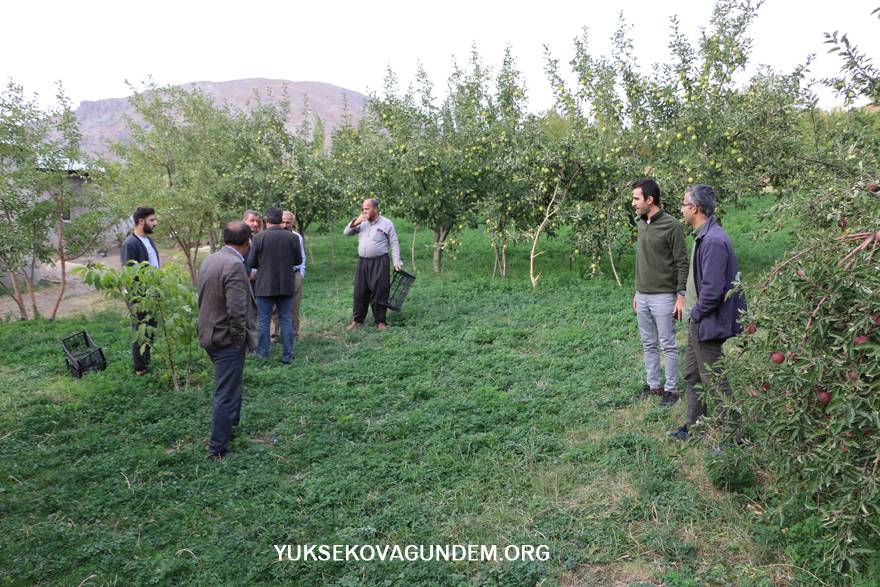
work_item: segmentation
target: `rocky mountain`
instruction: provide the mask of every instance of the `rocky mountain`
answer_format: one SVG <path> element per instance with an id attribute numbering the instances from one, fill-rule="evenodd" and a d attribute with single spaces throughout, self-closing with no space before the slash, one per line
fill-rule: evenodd
<path id="1" fill-rule="evenodd" d="M 367 97 L 361 93 L 322 82 L 300 82 L 255 78 L 220 82 L 204 81 L 181 85 L 187 89 L 197 88 L 213 98 L 217 104 L 227 104 L 234 108 L 245 109 L 255 98 L 256 91 L 263 100 L 271 99 L 280 100 L 286 94 L 290 104 L 290 115 L 287 127 L 292 130 L 298 126 L 304 115 L 303 103 L 307 100 L 309 111 L 320 117 L 324 124 L 327 137 L 342 123 L 346 108 L 354 125 L 361 119 Z M 93 101 L 83 101 L 75 111 L 82 134 L 82 146 L 88 153 L 99 156 L 109 156 L 108 142 L 127 141 L 127 127 L 126 118 L 134 112 L 127 98 L 115 98 Z"/>

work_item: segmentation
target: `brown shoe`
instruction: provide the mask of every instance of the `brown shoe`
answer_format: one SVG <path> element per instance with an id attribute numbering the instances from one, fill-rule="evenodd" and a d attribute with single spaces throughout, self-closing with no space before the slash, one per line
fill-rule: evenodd
<path id="1" fill-rule="evenodd" d="M 377 326 L 378 330 L 383 331 L 384 331 L 388 328 L 387 327 L 386 323 L 382 322 L 378 323 L 377 322 Z"/>
<path id="2" fill-rule="evenodd" d="M 215 462 L 220 462 L 224 460 L 225 458 L 224 456 L 220 454 L 213 453 L 208 455 L 208 460 Z"/>
<path id="3" fill-rule="evenodd" d="M 344 329 L 349 332 L 361 327 L 363 325 L 361 322 L 353 321 Z"/>

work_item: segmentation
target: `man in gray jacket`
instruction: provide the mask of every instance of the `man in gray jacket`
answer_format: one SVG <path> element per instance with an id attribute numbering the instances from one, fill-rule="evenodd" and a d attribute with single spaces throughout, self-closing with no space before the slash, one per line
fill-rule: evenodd
<path id="1" fill-rule="evenodd" d="M 245 268 L 244 254 L 249 247 L 250 229 L 244 222 L 236 221 L 226 225 L 223 232 L 225 246 L 219 251 L 209 256 L 203 261 L 198 278 L 198 303 L 199 307 L 198 332 L 200 344 L 209 354 L 215 369 L 215 385 L 209 454 L 209 458 L 216 461 L 222 460 L 228 451 L 234 428 L 239 423 L 242 398 L 242 382 L 246 351 L 256 347 L 256 305 Z"/>
<path id="2" fill-rule="evenodd" d="M 358 261 L 355 274 L 354 291 L 353 319 L 346 329 L 350 331 L 362 325 L 365 319 L 368 305 L 372 307 L 373 318 L 379 330 L 386 330 L 386 311 L 390 287 L 388 251 L 390 245 L 395 271 L 399 271 L 403 266 L 400 256 L 399 243 L 393 223 L 385 217 L 380 215 L 378 199 L 366 199 L 362 205 L 362 214 L 352 220 L 344 229 L 344 235 L 358 234 Z"/>

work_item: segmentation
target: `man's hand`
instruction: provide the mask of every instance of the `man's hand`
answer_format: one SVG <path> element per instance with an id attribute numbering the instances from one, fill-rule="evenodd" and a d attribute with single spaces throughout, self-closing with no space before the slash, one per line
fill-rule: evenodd
<path id="1" fill-rule="evenodd" d="M 637 313 L 637 295 L 636 293 L 633 297 L 632 301 L 632 305 L 633 311 Z"/>
<path id="2" fill-rule="evenodd" d="M 363 222 L 368 219 L 367 215 L 366 215 L 362 213 L 352 221 L 351 226 L 353 228 L 358 226 Z"/>
<path id="3" fill-rule="evenodd" d="M 257 270 L 252 268 L 249 276 L 249 280 L 251 281 L 255 281 L 257 276 Z"/>
<path id="4" fill-rule="evenodd" d="M 677 297 L 673 313 L 675 319 L 682 320 L 683 309 L 685 304 L 685 297 L 677 294 Z"/>
<path id="5" fill-rule="evenodd" d="M 395 272 L 399 272 L 402 268 L 404 266 L 400 263 L 396 263 L 394 266 L 394 268 Z"/>

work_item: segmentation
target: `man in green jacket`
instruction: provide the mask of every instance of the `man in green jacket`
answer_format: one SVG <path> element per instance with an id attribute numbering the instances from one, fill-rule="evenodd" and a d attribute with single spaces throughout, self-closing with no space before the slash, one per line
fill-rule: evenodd
<path id="1" fill-rule="evenodd" d="M 688 271 L 688 259 L 682 223 L 661 209 L 661 192 L 656 180 L 645 178 L 632 183 L 632 206 L 639 218 L 635 272 L 636 292 L 633 298 L 633 309 L 637 315 L 638 326 L 643 348 L 647 383 L 637 397 L 642 399 L 652 395 L 662 395 L 661 405 L 670 406 L 679 400 L 678 384 L 679 372 L 675 320 L 681 318 L 684 305 Z M 660 373 L 660 351 L 664 356 L 665 384 L 661 388 Z"/>

